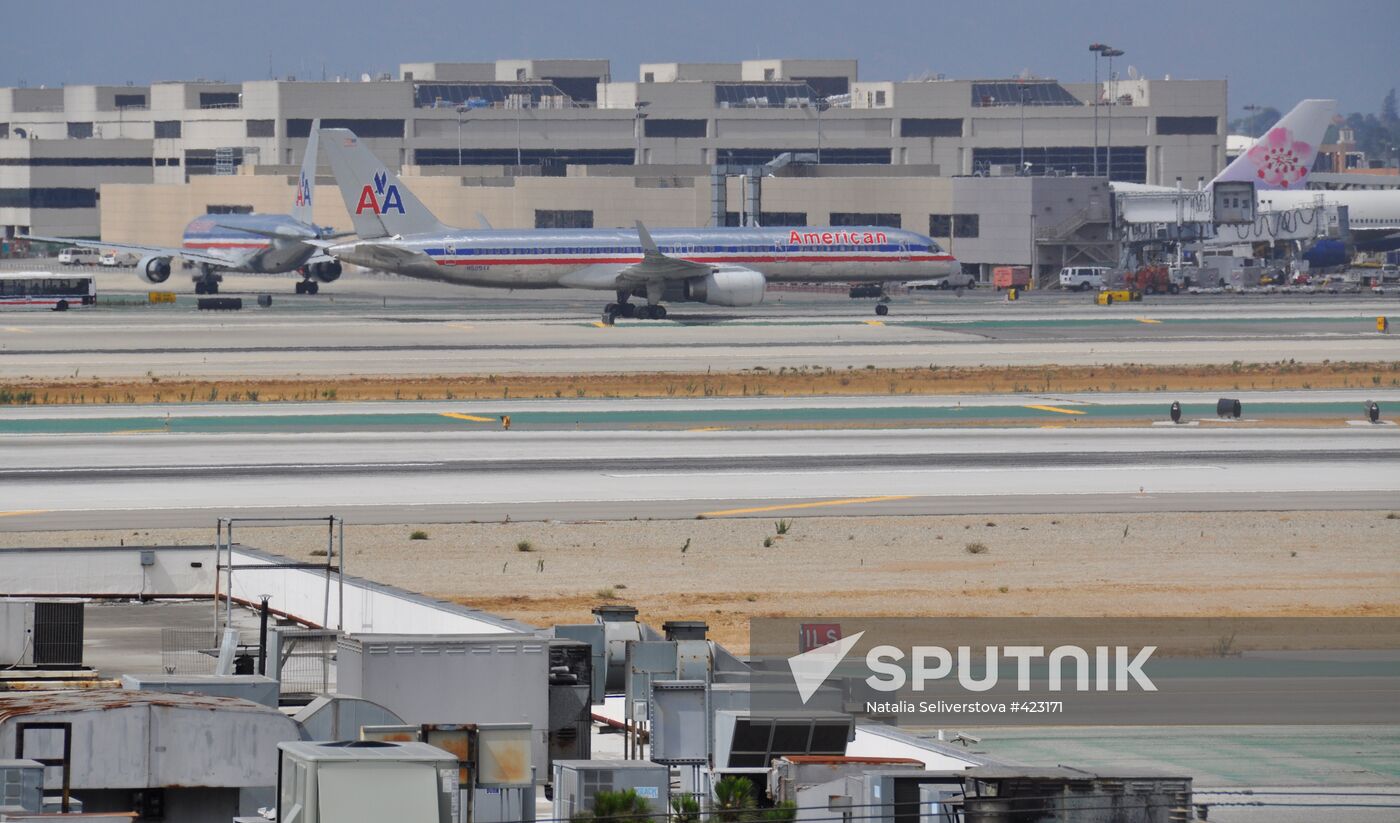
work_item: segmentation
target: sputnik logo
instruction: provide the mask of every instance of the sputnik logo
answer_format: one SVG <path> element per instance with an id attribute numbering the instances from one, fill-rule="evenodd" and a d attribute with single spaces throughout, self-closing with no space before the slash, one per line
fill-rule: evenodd
<path id="1" fill-rule="evenodd" d="M 805 705 L 831 674 L 850 652 L 865 632 L 861 631 L 822 646 L 817 647 L 789 658 L 788 663 L 802 703 Z"/>

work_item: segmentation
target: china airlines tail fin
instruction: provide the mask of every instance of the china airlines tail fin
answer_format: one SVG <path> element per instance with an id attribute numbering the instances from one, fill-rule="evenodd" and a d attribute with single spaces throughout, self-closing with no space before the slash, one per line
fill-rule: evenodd
<path id="1" fill-rule="evenodd" d="M 441 231 L 447 229 L 401 182 L 395 174 L 387 169 L 369 149 L 362 145 L 351 131 L 344 129 L 324 129 L 321 134 L 324 147 L 356 232 L 362 240 Z"/>
<path id="2" fill-rule="evenodd" d="M 293 219 L 310 226 L 314 226 L 313 203 L 318 158 L 320 118 L 313 120 L 297 184 L 297 189 L 290 215 Z"/>
<path id="3" fill-rule="evenodd" d="M 1306 99 L 1298 104 L 1216 177 L 1211 183 L 1223 181 L 1253 181 L 1257 190 L 1291 190 L 1304 189 L 1322 140 L 1336 110 L 1336 100 Z"/>

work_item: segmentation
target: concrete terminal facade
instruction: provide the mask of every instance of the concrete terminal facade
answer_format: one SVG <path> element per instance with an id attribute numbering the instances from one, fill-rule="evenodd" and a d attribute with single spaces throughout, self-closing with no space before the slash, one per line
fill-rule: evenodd
<path id="1" fill-rule="evenodd" d="M 1031 263 L 1032 251 L 1043 266 L 1095 254 L 1065 242 L 1099 229 L 1063 231 L 1089 216 L 1091 189 L 1102 190 L 1111 152 L 1113 179 L 1193 187 L 1223 166 L 1226 143 L 1225 81 L 1122 79 L 1096 87 L 1044 79 L 861 81 L 855 60 L 754 60 L 728 64 L 657 63 L 641 65 L 638 82 L 615 81 L 608 60 L 500 60 L 493 63 L 404 63 L 398 76 L 348 82 L 292 80 L 0 89 L 0 232 L 67 233 L 116 240 L 174 243 L 186 221 L 208 211 L 285 210 L 313 118 L 352 129 L 448 222 L 472 226 L 479 211 L 498 226 L 625 226 L 640 217 L 659 225 L 708 225 L 718 204 L 735 223 L 744 197 L 731 177 L 720 202 L 711 188 L 714 167 L 740 172 L 791 151 L 809 155 L 763 181 L 762 224 L 894 223 L 944 240 L 966 262 L 983 266 Z M 1025 189 L 1013 198 L 977 197 L 978 209 L 1036 200 L 1035 234 L 988 235 L 998 221 L 961 204 L 962 177 L 1009 177 L 997 187 Z M 329 225 L 347 225 L 338 197 L 327 188 L 316 217 Z M 1050 177 L 1079 181 L 1046 186 Z M 1096 118 L 1098 177 L 1094 179 Z"/>

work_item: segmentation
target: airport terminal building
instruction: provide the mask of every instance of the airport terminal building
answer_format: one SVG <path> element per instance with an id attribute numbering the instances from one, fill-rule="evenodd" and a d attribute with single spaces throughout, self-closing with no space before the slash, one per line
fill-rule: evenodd
<path id="1" fill-rule="evenodd" d="M 776 60 L 643 64 L 636 81 L 614 82 L 608 60 L 500 60 L 493 63 L 407 63 L 396 76 L 318 81 L 174 82 L 151 85 L 0 89 L 0 225 L 5 237 L 28 232 L 177 245 L 185 222 L 204 212 L 286 212 L 313 119 L 355 131 L 447 224 L 477 225 L 479 214 L 498 227 L 630 226 L 638 217 L 658 226 L 735 225 L 749 217 L 764 225 L 883 224 L 931 234 L 984 274 L 991 265 L 1037 263 L 1044 271 L 1069 262 L 1111 262 L 1109 180 L 1196 187 L 1225 165 L 1227 84 L 1222 80 L 1150 80 L 1133 75 L 1095 85 L 1046 79 L 954 80 L 939 76 L 906 81 L 862 81 L 855 60 Z M 349 224 L 326 167 L 320 180 L 317 221 L 344 229 Z"/>

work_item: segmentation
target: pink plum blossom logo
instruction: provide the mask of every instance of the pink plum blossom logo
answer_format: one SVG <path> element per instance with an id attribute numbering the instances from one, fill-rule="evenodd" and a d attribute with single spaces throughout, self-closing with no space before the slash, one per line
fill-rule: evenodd
<path id="1" fill-rule="evenodd" d="M 1257 176 L 1268 188 L 1287 188 L 1306 177 L 1309 170 L 1305 164 L 1304 158 L 1311 156 L 1311 146 L 1304 141 L 1294 140 L 1292 132 L 1288 128 L 1278 127 L 1272 129 L 1252 147 L 1247 152 L 1248 159 L 1258 168 Z"/>

